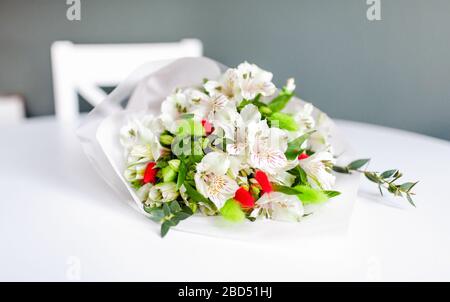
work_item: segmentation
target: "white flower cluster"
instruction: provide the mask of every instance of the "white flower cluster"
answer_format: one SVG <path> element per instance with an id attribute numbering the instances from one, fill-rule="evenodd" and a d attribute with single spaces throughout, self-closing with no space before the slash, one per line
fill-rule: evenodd
<path id="1" fill-rule="evenodd" d="M 120 139 L 125 151 L 127 166 L 124 176 L 136 189 L 139 196 L 145 205 L 157 208 L 168 202 L 178 200 L 194 209 L 200 208 L 202 213 L 219 214 L 229 200 L 237 201 L 248 218 L 256 218 L 261 216 L 281 220 L 299 220 L 304 214 L 304 205 L 309 200 L 302 200 L 302 190 L 306 188 L 320 193 L 333 188 L 335 179 L 331 171 L 334 159 L 329 141 L 328 117 L 324 115 L 314 115 L 312 104 L 304 104 L 295 99 L 291 100 L 293 110 L 287 111 L 285 106 L 292 97 L 296 87 L 293 79 L 289 79 L 283 89 L 278 90 L 272 82 L 272 74 L 255 65 L 244 62 L 236 68 L 230 68 L 217 79 L 206 81 L 202 86 L 177 89 L 162 102 L 160 116 L 147 116 L 133 119 L 121 130 Z M 193 139 L 187 145 L 192 149 L 190 153 L 179 151 L 179 144 L 187 139 Z M 189 185 L 206 200 L 198 200 L 188 191 Z M 189 165 L 189 171 L 180 171 L 185 165 Z M 295 146 L 301 137 L 305 137 L 299 145 Z M 288 194 L 286 188 L 292 189 Z"/>

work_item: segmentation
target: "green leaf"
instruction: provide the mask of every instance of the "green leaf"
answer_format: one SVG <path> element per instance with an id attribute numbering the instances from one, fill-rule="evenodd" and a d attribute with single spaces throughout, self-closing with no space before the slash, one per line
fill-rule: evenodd
<path id="1" fill-rule="evenodd" d="M 242 209 L 239 203 L 233 199 L 229 199 L 220 210 L 221 215 L 227 220 L 235 222 L 241 221 L 245 219 L 245 214 Z"/>
<path id="2" fill-rule="evenodd" d="M 299 171 L 299 179 L 301 184 L 308 184 L 308 180 L 306 172 L 299 166 L 297 166 L 297 170 Z"/>
<path id="3" fill-rule="evenodd" d="M 364 174 L 366 177 L 366 178 L 375 183 L 381 183 L 381 181 L 375 173 L 369 172 L 364 172 Z"/>
<path id="4" fill-rule="evenodd" d="M 163 211 L 165 216 L 169 216 L 171 213 L 170 207 L 169 207 L 167 203 L 164 203 L 163 206 Z"/>
<path id="5" fill-rule="evenodd" d="M 398 187 L 403 191 L 408 192 L 418 183 L 416 182 L 407 182 L 402 184 Z"/>
<path id="6" fill-rule="evenodd" d="M 356 160 L 350 163 L 347 167 L 350 170 L 357 170 L 368 163 L 371 160 L 369 159 L 358 159 L 360 160 Z"/>
<path id="7" fill-rule="evenodd" d="M 268 105 L 268 106 L 272 111 L 273 112 L 278 112 L 284 109 L 284 108 L 290 100 L 292 98 L 293 94 L 291 93 L 285 93 L 281 92 L 278 96 L 273 99 Z"/>
<path id="8" fill-rule="evenodd" d="M 381 173 L 380 177 L 384 179 L 386 179 L 391 177 L 399 170 L 394 169 L 393 170 L 389 170 L 385 171 L 382 173 Z"/>
<path id="9" fill-rule="evenodd" d="M 412 206 L 416 207 L 415 203 L 414 203 L 410 194 L 406 194 L 406 197 L 408 201 Z"/>
<path id="10" fill-rule="evenodd" d="M 156 222 L 160 222 L 164 217 L 164 211 L 160 208 L 145 206 L 144 207 L 144 211 L 150 214 L 150 219 Z"/>
<path id="11" fill-rule="evenodd" d="M 179 204 L 176 200 L 175 200 L 170 203 L 170 209 L 172 213 L 176 213 L 182 210 Z"/>
<path id="12" fill-rule="evenodd" d="M 301 200 L 303 204 L 310 204 L 321 203 L 327 201 L 329 198 L 327 194 L 319 190 L 314 189 L 310 187 L 302 185 L 298 185 L 293 188 L 300 193 L 297 194 L 297 197 Z"/>
<path id="13" fill-rule="evenodd" d="M 178 223 L 178 221 L 168 220 L 166 221 L 164 221 L 161 226 L 161 237 L 163 237 L 167 234 L 169 230 L 172 226 L 176 226 Z"/>
<path id="14" fill-rule="evenodd" d="M 174 217 L 178 220 L 180 220 L 178 221 L 184 220 L 190 217 L 191 216 L 193 215 L 185 212 L 179 212 L 177 213 L 176 213 Z"/>
<path id="15" fill-rule="evenodd" d="M 167 161 L 163 160 L 158 160 L 155 166 L 157 168 L 163 168 L 167 166 L 168 166 L 168 165 Z"/>
<path id="16" fill-rule="evenodd" d="M 338 173 L 346 174 L 350 174 L 350 170 L 346 167 L 336 166 L 334 166 L 332 167 L 333 171 L 334 171 Z"/>
<path id="17" fill-rule="evenodd" d="M 177 190 L 179 190 L 183 184 L 185 180 L 187 171 L 187 168 L 185 163 L 184 160 L 181 160 L 179 167 L 177 182 L 176 186 Z"/>
<path id="18" fill-rule="evenodd" d="M 307 133 L 306 133 L 299 137 L 288 143 L 288 147 L 285 153 L 286 158 L 289 160 L 293 160 L 297 158 L 299 154 L 303 152 L 303 149 L 301 148 L 302 144 L 316 131 L 311 131 Z"/>
<path id="19" fill-rule="evenodd" d="M 178 117 L 181 119 L 192 119 L 195 115 L 192 113 L 185 113 L 187 114 L 183 114 Z"/>
<path id="20" fill-rule="evenodd" d="M 212 203 L 208 199 L 201 194 L 190 185 L 187 182 L 183 184 L 185 186 L 186 190 L 186 192 L 192 199 L 193 200 L 197 202 L 203 202 L 208 204 Z"/>
<path id="21" fill-rule="evenodd" d="M 286 186 L 275 184 L 273 185 L 274 191 L 275 191 L 283 193 L 289 195 L 298 195 L 299 191 L 296 190 L 296 189 Z"/>
<path id="22" fill-rule="evenodd" d="M 296 122 L 292 116 L 288 114 L 279 112 L 276 112 L 271 115 L 268 119 L 271 123 L 271 127 L 276 127 L 282 129 L 284 129 L 290 131 L 294 131 L 298 130 L 298 126 Z"/>
<path id="23" fill-rule="evenodd" d="M 328 198 L 332 198 L 340 195 L 341 193 L 342 192 L 336 191 L 326 190 L 321 192 L 325 193 L 328 197 Z"/>

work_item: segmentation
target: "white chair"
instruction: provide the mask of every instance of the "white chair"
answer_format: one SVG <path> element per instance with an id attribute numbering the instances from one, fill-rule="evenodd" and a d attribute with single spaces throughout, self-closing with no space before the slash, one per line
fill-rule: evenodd
<path id="1" fill-rule="evenodd" d="M 0 126 L 9 125 L 15 125 L 20 123 L 25 120 L 25 101 L 22 95 L 12 94 L 10 95 L 0 95 Z"/>
<path id="2" fill-rule="evenodd" d="M 72 122 L 77 120 L 79 115 L 79 108 L 78 93 L 93 106 L 99 104 L 107 95 L 100 87 L 114 87 L 123 80 L 134 70 L 142 64 L 152 61 L 171 59 L 183 57 L 198 57 L 202 55 L 202 45 L 200 41 L 195 39 L 186 39 L 173 43 L 114 44 L 75 44 L 69 41 L 57 41 L 52 44 L 51 51 L 53 82 L 56 115 L 59 120 L 65 122 Z"/>

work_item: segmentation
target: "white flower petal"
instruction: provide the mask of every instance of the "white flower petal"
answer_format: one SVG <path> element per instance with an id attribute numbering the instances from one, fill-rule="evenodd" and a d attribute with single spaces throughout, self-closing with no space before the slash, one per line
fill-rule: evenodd
<path id="1" fill-rule="evenodd" d="M 200 172 L 211 172 L 220 175 L 226 174 L 227 171 L 230 166 L 230 161 L 227 154 L 220 152 L 210 152 L 203 157 L 202 161 L 198 164 L 197 169 Z"/>
<path id="2" fill-rule="evenodd" d="M 247 104 L 241 111 L 240 114 L 244 123 L 247 125 L 251 123 L 256 123 L 260 121 L 261 119 L 261 115 L 258 109 L 255 105 L 251 104 Z"/>

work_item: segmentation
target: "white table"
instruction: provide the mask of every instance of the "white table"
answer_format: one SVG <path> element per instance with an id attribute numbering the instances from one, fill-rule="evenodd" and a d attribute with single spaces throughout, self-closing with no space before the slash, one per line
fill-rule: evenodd
<path id="1" fill-rule="evenodd" d="M 374 158 L 371 169 L 398 168 L 404 171 L 409 180 L 422 180 L 417 187 L 416 208 L 410 207 L 405 200 L 380 198 L 375 187 L 363 180 L 350 225 L 348 236 L 340 241 L 316 240 L 295 248 L 252 244 L 173 231 L 164 239 L 159 238 L 157 226 L 118 199 L 92 168 L 84 156 L 72 130 L 58 125 L 52 118 L 41 118 L 30 121 L 20 126 L 0 127 L 0 280 L 64 281 L 68 280 L 205 281 L 331 281 L 450 280 L 450 176 L 450 142 L 398 130 L 344 121 L 338 123 L 361 157 Z"/>

